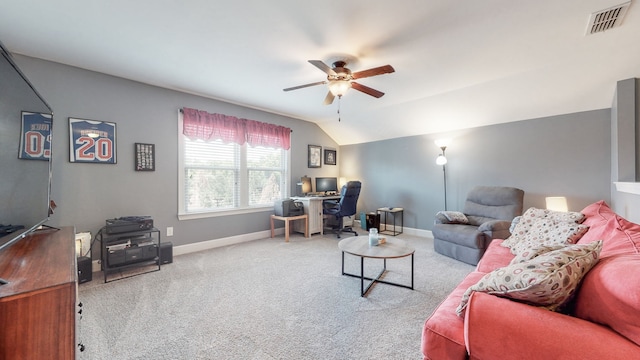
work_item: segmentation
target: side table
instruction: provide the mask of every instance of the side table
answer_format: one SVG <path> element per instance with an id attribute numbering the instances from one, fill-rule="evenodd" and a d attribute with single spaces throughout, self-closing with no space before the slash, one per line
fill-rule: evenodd
<path id="1" fill-rule="evenodd" d="M 378 208 L 376 213 L 384 215 L 380 220 L 380 229 L 379 233 L 382 234 L 394 236 L 401 234 L 403 231 L 403 208 L 397 207 L 385 207 L 383 208 Z M 388 216 L 390 216 L 394 219 L 392 224 L 388 224 Z M 390 229 L 389 225 L 393 225 L 393 229 Z M 399 219 L 399 224 L 396 223 Z M 399 225 L 399 231 L 397 228 Z"/>
<path id="2" fill-rule="evenodd" d="M 290 225 L 290 221 L 300 220 L 304 220 L 305 238 L 309 237 L 308 214 L 302 214 L 304 215 L 292 216 L 288 217 L 273 215 L 270 216 L 271 239 L 275 236 L 274 220 L 281 220 L 285 222 L 285 242 L 289 242 Z"/>

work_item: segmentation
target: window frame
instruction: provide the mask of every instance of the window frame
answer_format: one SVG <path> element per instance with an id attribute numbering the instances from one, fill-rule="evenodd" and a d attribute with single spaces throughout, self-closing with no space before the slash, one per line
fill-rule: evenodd
<path id="1" fill-rule="evenodd" d="M 249 205 L 249 190 L 248 179 L 247 148 L 248 144 L 236 145 L 240 147 L 240 162 L 239 177 L 240 187 L 238 197 L 240 203 L 239 207 L 231 209 L 211 210 L 188 213 L 185 210 L 184 202 L 185 194 L 185 163 L 184 159 L 185 153 L 185 136 L 182 131 L 183 125 L 183 116 L 179 111 L 178 122 L 178 220 L 184 220 L 197 219 L 262 212 L 273 211 L 273 205 L 261 205 L 253 206 Z M 289 198 L 291 189 L 291 147 L 288 151 L 283 149 L 285 156 L 285 170 L 283 176 L 284 182 L 282 194 L 282 198 Z"/>

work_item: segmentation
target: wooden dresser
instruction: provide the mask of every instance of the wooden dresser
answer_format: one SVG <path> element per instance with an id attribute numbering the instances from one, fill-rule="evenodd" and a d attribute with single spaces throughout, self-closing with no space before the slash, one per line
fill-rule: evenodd
<path id="1" fill-rule="evenodd" d="M 74 227 L 66 227 L 59 230 L 51 229 L 41 230 L 19 241 L 0 253 L 0 278 L 7 280 L 8 284 L 0 286 L 0 359 L 75 359 L 76 350 L 77 276 Z"/>

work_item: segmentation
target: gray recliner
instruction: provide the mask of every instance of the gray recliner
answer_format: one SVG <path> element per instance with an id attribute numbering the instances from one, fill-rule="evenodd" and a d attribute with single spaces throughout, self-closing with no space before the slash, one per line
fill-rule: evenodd
<path id="1" fill-rule="evenodd" d="M 522 215 L 524 191 L 513 187 L 476 186 L 469 192 L 462 212 L 448 211 L 438 212 L 432 232 L 434 239 L 434 248 L 436 252 L 453 258 L 469 264 L 476 265 L 483 255 L 490 242 L 494 239 L 505 239 L 510 236 L 509 228 L 514 217 Z"/>

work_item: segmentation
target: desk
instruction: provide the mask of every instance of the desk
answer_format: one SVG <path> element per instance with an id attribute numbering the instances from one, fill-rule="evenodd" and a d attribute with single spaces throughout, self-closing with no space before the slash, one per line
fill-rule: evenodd
<path id="1" fill-rule="evenodd" d="M 273 238 L 275 234 L 274 227 L 274 220 L 281 220 L 285 222 L 285 242 L 289 242 L 290 226 L 290 221 L 300 220 L 304 219 L 304 229 L 305 229 L 304 233 L 306 238 L 310 237 L 309 236 L 308 225 L 308 216 L 305 214 L 302 215 L 285 217 L 284 216 L 270 215 L 271 238 Z"/>
<path id="2" fill-rule="evenodd" d="M 313 234 L 318 233 L 323 234 L 323 201 L 328 200 L 339 200 L 341 196 L 337 195 L 335 196 L 324 196 L 302 197 L 292 197 L 293 200 L 302 202 L 305 214 L 309 216 L 308 222 L 309 234 Z M 294 231 L 301 232 L 303 229 L 296 222 L 294 225 Z"/>

